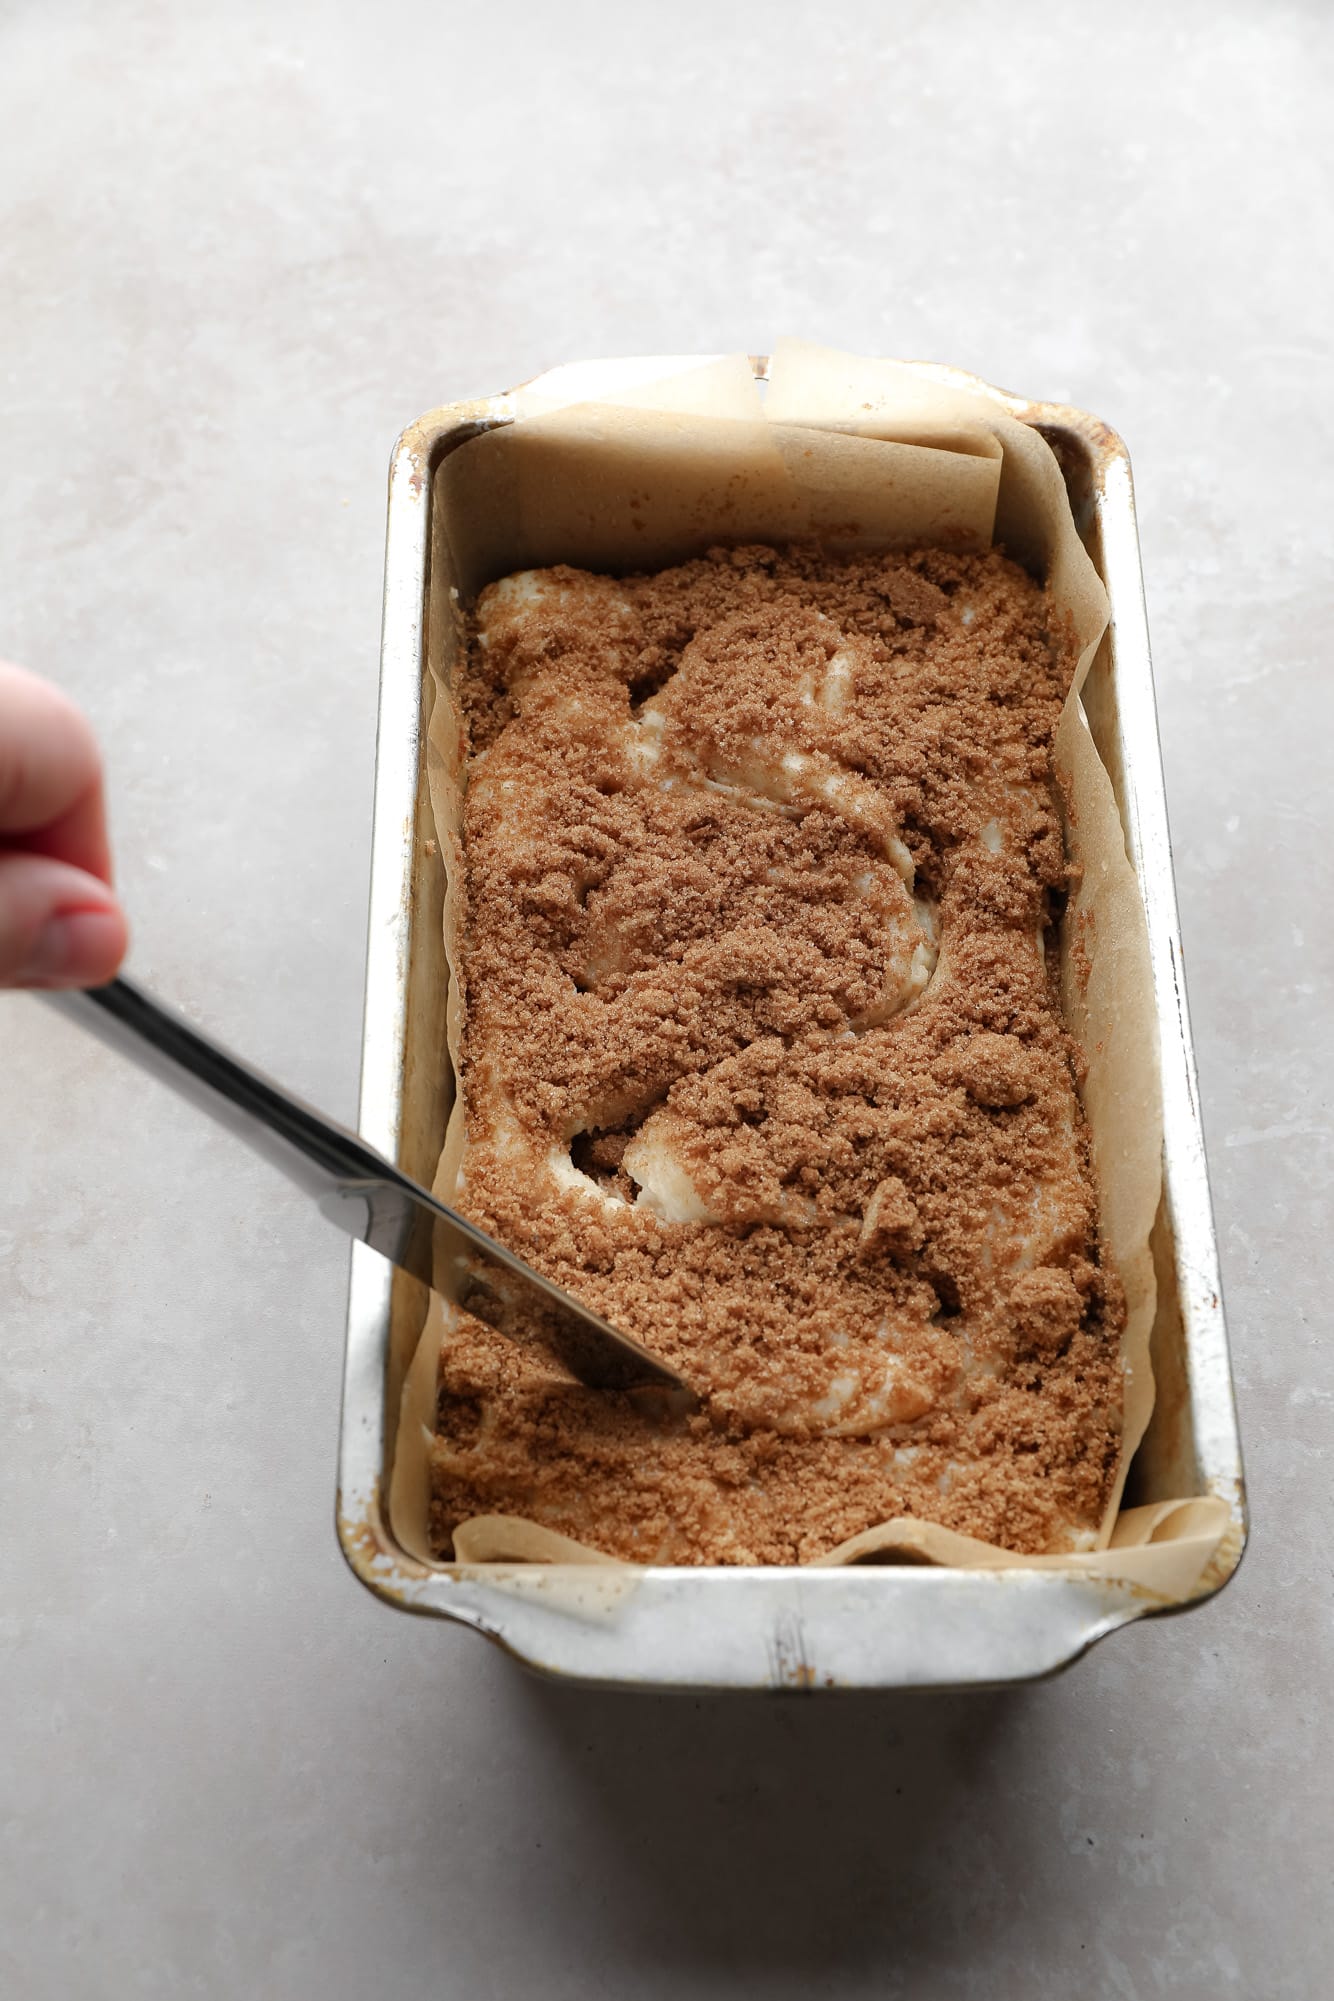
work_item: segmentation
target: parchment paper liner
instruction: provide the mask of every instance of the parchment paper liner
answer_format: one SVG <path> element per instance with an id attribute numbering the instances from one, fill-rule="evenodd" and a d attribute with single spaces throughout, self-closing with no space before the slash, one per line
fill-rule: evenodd
<path id="1" fill-rule="evenodd" d="M 498 575 L 561 561 L 596 571 L 652 570 L 692 556 L 716 541 L 781 543 L 815 534 L 848 551 L 931 543 L 982 550 L 996 541 L 1045 582 L 1079 638 L 1079 663 L 1054 746 L 1069 852 L 1083 870 L 1061 934 L 1062 1005 L 1089 1064 L 1084 1089 L 1104 1241 L 1126 1289 L 1123 1453 L 1095 1551 L 1031 1558 L 907 1516 L 873 1527 L 821 1557 L 813 1568 L 868 1561 L 1055 1570 L 1125 1579 L 1166 1602 L 1187 1596 L 1226 1532 L 1226 1502 L 1195 1497 L 1120 1510 L 1126 1471 L 1153 1409 L 1149 1348 L 1157 1293 L 1149 1240 L 1162 1189 L 1158 1040 L 1144 915 L 1113 793 L 1077 695 L 1107 623 L 1107 597 L 1076 532 L 1060 470 L 1043 438 L 982 394 L 938 384 L 897 362 L 854 357 L 783 340 L 772 354 L 766 400 L 744 355 L 684 366 L 669 376 L 636 362 L 573 365 L 513 394 L 514 424 L 473 439 L 448 455 L 437 473 L 433 562 L 447 565 L 461 604 Z M 412 1556 L 434 1563 L 427 1531 L 438 1359 L 452 1310 L 434 1297 L 405 1385 L 389 1500 L 395 1534 Z M 463 738 L 449 677 L 458 633 L 433 634 L 427 776 L 446 875 L 445 944 L 451 972 L 457 964 Z M 523 1518 L 491 1514 L 460 1525 L 454 1536 L 458 1562 L 621 1565 L 618 1560 Z M 444 1141 L 434 1191 L 449 1200 L 464 1144 L 463 1105 L 456 1101 Z M 457 1073 L 462 1024 L 458 980 L 451 979 L 446 1015 L 448 1048 Z"/>

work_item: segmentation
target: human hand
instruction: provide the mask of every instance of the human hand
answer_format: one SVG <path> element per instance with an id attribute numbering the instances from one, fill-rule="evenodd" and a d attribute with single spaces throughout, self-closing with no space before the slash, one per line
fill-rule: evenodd
<path id="1" fill-rule="evenodd" d="M 117 970 L 127 946 L 127 923 L 111 887 L 111 863 L 105 816 L 101 757 L 91 727 L 80 711 L 54 687 L 19 668 L 0 662 L 0 987 L 90 986 L 107 982 Z"/>

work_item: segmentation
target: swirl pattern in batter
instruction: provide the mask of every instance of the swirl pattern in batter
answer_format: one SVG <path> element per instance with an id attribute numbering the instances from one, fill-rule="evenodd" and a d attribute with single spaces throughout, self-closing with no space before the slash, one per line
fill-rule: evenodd
<path id="1" fill-rule="evenodd" d="M 631 1398 L 593 1394 L 468 1316 L 454 1315 L 442 1355 L 432 1528 L 443 1555 L 457 1523 L 475 1514 L 518 1514 L 632 1561 L 755 1563 L 807 1560 L 894 1515 L 917 1515 L 1025 1552 L 1085 1546 L 1094 1538 L 1118 1460 L 1121 1289 L 1101 1258 L 1087 1141 L 1047 946 L 1067 876 L 1049 752 L 1074 663 L 1036 584 L 1006 559 L 927 551 L 855 559 L 755 548 L 719 552 L 655 576 L 612 579 L 565 569 L 519 573 L 479 599 L 461 689 L 469 738 L 461 963 L 466 1141 L 456 1199 L 466 1212 L 675 1364 L 703 1397 L 690 1419 L 650 1420 Z"/>

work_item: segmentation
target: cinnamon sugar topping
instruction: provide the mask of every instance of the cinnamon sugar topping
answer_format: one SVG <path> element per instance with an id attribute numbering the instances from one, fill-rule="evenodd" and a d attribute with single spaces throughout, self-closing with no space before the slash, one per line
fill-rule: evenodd
<path id="1" fill-rule="evenodd" d="M 840 559 L 810 548 L 721 550 L 660 575 L 613 580 L 562 568 L 504 579 L 480 598 L 461 688 L 471 747 L 465 808 L 466 914 L 461 942 L 467 1139 L 456 1200 L 465 1212 L 669 1361 L 702 1394 L 699 1412 L 676 1423 L 566 1380 L 554 1362 L 456 1314 L 442 1356 L 431 1522 L 440 1553 L 470 1515 L 517 1514 L 631 1561 L 746 1563 L 802 1562 L 895 1515 L 914 1515 L 1028 1553 L 1091 1542 L 1118 1463 L 1121 1288 L 1101 1260 L 1087 1140 L 1054 982 L 1053 924 L 1066 882 L 1049 751 L 1074 661 L 1037 585 L 999 554 L 916 553 Z"/>

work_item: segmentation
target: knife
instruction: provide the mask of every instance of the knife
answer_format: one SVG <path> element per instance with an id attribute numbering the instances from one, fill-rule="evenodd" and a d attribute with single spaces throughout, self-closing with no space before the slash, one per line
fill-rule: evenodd
<path id="1" fill-rule="evenodd" d="M 667 1364 L 419 1185 L 357 1136 L 331 1121 L 185 1021 L 123 975 L 102 986 L 84 990 L 45 990 L 40 997 L 189 1100 L 246 1142 L 315 1199 L 324 1216 L 403 1270 L 516 1341 L 545 1345 L 585 1384 L 603 1390 L 655 1387 L 694 1403 L 689 1387 Z"/>

